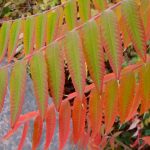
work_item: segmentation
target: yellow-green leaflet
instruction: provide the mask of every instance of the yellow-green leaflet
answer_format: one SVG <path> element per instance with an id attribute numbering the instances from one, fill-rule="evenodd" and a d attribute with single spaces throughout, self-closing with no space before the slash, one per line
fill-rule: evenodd
<path id="1" fill-rule="evenodd" d="M 107 10 L 103 12 L 101 18 L 101 19 L 102 37 L 104 45 L 104 47 L 108 56 L 110 64 L 113 70 L 116 75 L 117 80 L 118 79 L 120 75 L 121 67 L 123 59 L 123 55 L 121 39 L 120 34 L 119 28 L 116 15 L 114 13 L 112 10 Z"/>
<path id="2" fill-rule="evenodd" d="M 104 56 L 103 52 L 102 43 L 100 37 L 100 32 L 95 21 L 91 21 L 86 23 L 83 29 L 83 37 L 84 49 L 83 47 L 85 57 L 90 74 L 93 81 L 95 85 L 98 92 L 100 93 L 102 89 L 102 83 L 104 72 Z"/>
<path id="3" fill-rule="evenodd" d="M 8 61 L 12 61 L 11 60 L 13 57 L 14 56 L 17 45 L 19 34 L 20 34 L 21 26 L 22 23 L 20 22 L 22 22 L 21 19 L 17 19 L 19 20 L 15 20 L 12 24 L 10 28 L 9 40 L 8 45 L 8 54 L 7 52 L 8 56 Z"/>
<path id="4" fill-rule="evenodd" d="M 43 14 L 39 14 L 39 15 L 35 17 L 35 44 L 36 50 L 38 50 L 44 45 L 45 39 L 45 28 L 46 18 L 44 14 L 42 13 Z"/>
<path id="5" fill-rule="evenodd" d="M 82 99 L 84 94 L 85 82 L 85 67 L 83 57 L 83 52 L 82 52 L 80 39 L 78 33 L 75 31 L 71 31 L 66 35 L 65 42 L 65 53 L 70 74 L 71 74 L 72 81 L 76 91 L 77 92 L 80 99 Z"/>
<path id="6" fill-rule="evenodd" d="M 13 128 L 18 119 L 21 112 L 24 99 L 26 83 L 26 61 L 17 61 L 19 62 L 15 63 L 14 68 L 13 66 L 10 78 L 10 107 L 11 121 L 11 125 Z"/>
<path id="7" fill-rule="evenodd" d="M 23 20 L 23 35 L 24 33 L 23 37 L 24 47 L 24 51 L 25 55 L 30 54 L 33 50 L 33 42 L 34 30 L 35 20 L 34 22 L 34 17 L 28 17 L 30 18 L 26 18 L 26 20 Z"/>
<path id="8" fill-rule="evenodd" d="M 87 21 L 90 17 L 91 13 L 90 6 L 90 0 L 78 0 L 79 8 L 79 13 L 81 18 L 83 22 Z"/>
<path id="9" fill-rule="evenodd" d="M 58 43 L 54 43 L 48 47 L 46 51 L 46 59 L 48 70 L 48 74 L 49 86 L 53 99 L 53 103 L 54 101 L 55 106 L 57 109 L 58 110 L 63 96 L 64 86 L 65 77 L 64 74 L 64 60 L 62 56 L 63 56 L 61 51 L 58 45 Z"/>
<path id="10" fill-rule="evenodd" d="M 46 18 L 47 16 L 46 21 L 46 44 L 48 44 L 53 40 L 55 35 L 57 34 L 55 33 L 58 27 L 59 17 L 59 11 L 57 10 L 54 11 L 51 11 L 47 13 Z"/>
<path id="11" fill-rule="evenodd" d="M 71 30 L 75 27 L 76 19 L 76 5 L 75 1 L 69 0 L 67 4 L 65 6 L 64 12 L 66 21 L 67 23 L 68 29 Z"/>
<path id="12" fill-rule="evenodd" d="M 8 72 L 7 68 L 1 68 L 0 71 L 0 112 L 1 112 L 3 107 L 4 101 L 6 95 L 8 82 Z"/>
<path id="13" fill-rule="evenodd" d="M 144 27 L 139 11 L 137 3 L 136 4 L 135 0 L 123 0 L 122 3 L 122 10 L 125 21 L 125 22 L 127 26 L 128 31 L 134 46 L 137 52 L 143 61 L 146 61 L 146 38 L 145 34 Z"/>
<path id="14" fill-rule="evenodd" d="M 6 53 L 8 41 L 9 35 L 9 33 L 11 22 L 4 22 L 2 25 L 1 29 L 0 27 L 0 63 L 2 61 Z"/>
<path id="15" fill-rule="evenodd" d="M 42 52 L 39 52 L 35 55 L 34 55 L 30 61 L 30 69 L 33 82 L 35 96 L 37 101 L 38 107 L 38 108 L 43 119 L 44 119 L 46 111 L 47 111 L 48 99 L 48 84 L 47 80 L 48 82 L 47 69 L 46 62 Z"/>

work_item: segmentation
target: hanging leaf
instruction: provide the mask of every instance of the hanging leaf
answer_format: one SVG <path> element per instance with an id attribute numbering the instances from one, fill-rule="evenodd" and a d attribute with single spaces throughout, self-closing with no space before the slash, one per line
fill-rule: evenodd
<path id="1" fill-rule="evenodd" d="M 86 23 L 83 29 L 83 40 L 84 46 L 83 50 L 84 50 L 85 57 L 87 64 L 91 77 L 93 80 L 95 85 L 98 92 L 101 92 L 102 88 L 102 84 L 104 72 L 104 57 L 102 45 L 101 41 L 99 32 L 100 33 L 96 24 L 95 21 L 91 21 L 87 23 Z"/>
<path id="2" fill-rule="evenodd" d="M 44 46 L 45 38 L 45 32 L 46 18 L 44 14 L 42 13 L 40 14 L 39 15 L 35 17 L 35 40 L 36 50 L 38 50 Z"/>
<path id="3" fill-rule="evenodd" d="M 118 109 L 117 111 L 118 107 L 118 85 L 117 80 L 113 80 L 109 81 L 107 84 L 106 82 L 105 91 L 103 97 L 104 108 L 105 124 L 105 133 L 108 134 L 110 132 L 113 125 L 116 117 L 118 113 Z"/>
<path id="4" fill-rule="evenodd" d="M 59 146 L 59 150 L 62 150 L 64 146 L 65 145 L 67 140 L 69 136 L 70 130 L 70 124 L 71 114 L 71 110 L 70 106 L 69 101 L 65 100 L 66 101 L 62 101 L 60 108 L 59 115 L 59 143 L 60 141 Z"/>
<path id="5" fill-rule="evenodd" d="M 23 20 L 23 35 L 24 33 L 23 37 L 24 49 L 25 56 L 26 55 L 30 54 L 33 50 L 34 43 L 33 45 L 34 38 L 34 33 L 35 21 L 34 17 L 29 17 L 27 18 L 25 19 L 27 20 Z"/>
<path id="6" fill-rule="evenodd" d="M 50 88 L 53 99 L 53 101 L 58 111 L 63 95 L 64 87 L 65 76 L 64 75 L 64 61 L 63 57 L 62 52 L 59 47 L 58 43 L 54 43 L 52 44 L 47 48 L 46 53 L 46 59 L 48 70 L 49 87 Z"/>
<path id="7" fill-rule="evenodd" d="M 68 26 L 69 30 L 71 30 L 75 27 L 76 19 L 76 2 L 71 0 L 67 2 L 65 6 L 64 11 L 66 22 Z"/>
<path id="8" fill-rule="evenodd" d="M 150 107 L 150 82 L 149 78 L 150 72 L 150 63 L 146 63 L 148 64 L 143 65 L 139 72 L 139 81 L 140 85 L 141 101 L 141 111 L 140 109 L 141 114 L 145 113 Z"/>
<path id="9" fill-rule="evenodd" d="M 119 79 L 120 75 L 121 67 L 123 58 L 122 55 L 123 55 L 122 50 L 121 39 L 120 34 L 119 27 L 117 23 L 117 19 L 113 11 L 111 10 L 107 10 L 103 12 L 101 18 L 102 37 L 102 38 L 104 42 L 104 47 L 108 56 L 110 64 L 113 70 L 116 75 L 116 78 Z"/>
<path id="10" fill-rule="evenodd" d="M 38 146 L 40 143 L 40 141 L 42 134 L 43 123 L 42 118 L 39 114 L 34 121 L 34 125 L 32 137 L 32 150 L 36 150 Z"/>
<path id="11" fill-rule="evenodd" d="M 2 61 L 6 53 L 8 41 L 9 36 L 9 32 L 11 24 L 11 22 L 4 22 L 2 25 L 1 29 L 0 27 L 0 44 L 1 42 L 0 47 L 0 63 Z"/>
<path id="12" fill-rule="evenodd" d="M 29 126 L 29 122 L 26 122 L 24 125 L 24 130 L 23 128 L 22 136 L 20 142 L 18 146 L 18 150 L 22 150 L 23 148 L 24 143 L 27 135 Z"/>
<path id="13" fill-rule="evenodd" d="M 18 119 L 20 114 L 22 110 L 22 106 L 24 101 L 25 92 L 26 82 L 26 63 L 28 62 L 24 61 L 18 61 L 14 66 L 11 73 L 10 80 L 10 107 L 11 121 L 11 125 L 13 128 L 15 124 Z"/>
<path id="14" fill-rule="evenodd" d="M 7 68 L 1 68 L 0 71 L 0 111 L 1 113 L 4 104 L 4 100 L 6 95 L 8 82 L 8 72 Z"/>
<path id="15" fill-rule="evenodd" d="M 85 123 L 86 111 L 86 109 L 84 105 L 83 105 L 81 100 L 77 98 L 75 98 L 74 101 L 72 116 L 73 126 L 73 138 L 75 145 L 83 134 L 84 132 Z"/>
<path id="16" fill-rule="evenodd" d="M 56 117 L 54 105 L 50 105 L 47 111 L 46 116 L 46 141 L 44 146 L 44 150 L 48 150 L 50 144 L 52 140 L 52 136 L 53 137 L 56 125 Z"/>
<path id="17" fill-rule="evenodd" d="M 133 100 L 135 93 L 135 79 L 134 74 L 135 73 L 131 72 L 123 75 L 122 76 L 120 80 L 119 93 L 119 107 L 118 105 L 119 110 L 119 114 L 121 123 L 125 123 L 124 122 L 128 116 L 128 115 L 130 111 L 131 105 L 132 107 Z"/>
<path id="18" fill-rule="evenodd" d="M 106 9 L 107 5 L 107 1 L 105 0 L 93 0 L 94 6 L 101 11 L 104 11 L 102 10 Z"/>
<path id="19" fill-rule="evenodd" d="M 8 57 L 8 61 L 11 61 L 15 53 L 15 52 L 17 45 L 18 40 L 21 29 L 21 21 L 22 23 L 21 19 L 17 19 L 19 20 L 15 20 L 12 24 L 10 28 L 9 38 L 8 45 L 8 54 L 7 52 Z"/>
<path id="20" fill-rule="evenodd" d="M 127 26 L 128 31 L 134 46 L 137 52 L 141 58 L 145 63 L 146 59 L 146 42 L 145 33 L 142 20 L 139 12 L 140 12 L 138 8 L 138 6 L 134 0 L 123 0 L 122 3 L 122 7 L 123 15 L 125 22 Z"/>
<path id="21" fill-rule="evenodd" d="M 92 129 L 92 134 L 94 138 L 100 130 L 102 118 L 102 103 L 101 98 L 97 92 L 96 89 L 93 89 L 91 93 L 90 93 L 89 108 L 89 117 L 91 129 Z"/>
<path id="22" fill-rule="evenodd" d="M 46 111 L 47 111 L 48 99 L 48 85 L 47 80 L 48 82 L 47 72 L 47 68 L 45 59 L 42 52 L 38 52 L 36 55 L 34 55 L 30 61 L 30 69 L 33 82 L 35 96 L 37 101 L 38 107 L 38 108 L 43 119 L 44 119 Z"/>
<path id="23" fill-rule="evenodd" d="M 86 22 L 90 17 L 91 13 L 90 10 L 91 12 L 90 7 L 90 0 L 78 0 L 79 10 L 80 18 L 81 18 L 83 22 Z"/>
<path id="24" fill-rule="evenodd" d="M 71 75 L 73 84 L 78 94 L 80 99 L 82 99 L 84 93 L 85 83 L 85 67 L 84 62 L 83 55 L 81 47 L 81 44 L 78 33 L 75 31 L 73 31 L 68 33 L 65 39 L 65 53 L 68 64 L 70 75 Z"/>
<path id="25" fill-rule="evenodd" d="M 54 10 L 56 11 L 51 11 L 47 13 L 46 18 L 47 16 L 46 21 L 46 42 L 47 46 L 51 41 L 52 43 L 52 41 L 54 38 L 56 34 L 55 32 L 56 32 L 57 29 L 58 31 L 57 27 L 58 29 L 59 14 L 58 10 Z"/>

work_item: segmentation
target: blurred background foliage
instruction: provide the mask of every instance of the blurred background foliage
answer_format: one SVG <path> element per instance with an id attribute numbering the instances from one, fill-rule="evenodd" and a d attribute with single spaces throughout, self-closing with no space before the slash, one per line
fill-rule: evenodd
<path id="1" fill-rule="evenodd" d="M 13 19 L 25 16 L 31 15 L 47 10 L 56 5 L 60 4 L 60 0 L 0 0 L 0 19 L 6 20 Z"/>

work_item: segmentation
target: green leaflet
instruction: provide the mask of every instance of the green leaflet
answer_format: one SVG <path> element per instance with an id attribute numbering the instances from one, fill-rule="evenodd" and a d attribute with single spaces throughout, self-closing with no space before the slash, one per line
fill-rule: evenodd
<path id="1" fill-rule="evenodd" d="M 63 95 L 64 87 L 65 76 L 64 75 L 64 60 L 62 56 L 63 56 L 61 51 L 58 45 L 58 43 L 54 43 L 48 47 L 46 51 L 46 60 L 48 69 L 48 73 L 49 87 L 50 88 L 54 103 L 58 111 Z"/>
<path id="2" fill-rule="evenodd" d="M 93 2 L 96 8 L 97 8 L 102 11 L 106 8 L 107 4 L 106 5 L 106 0 L 93 0 Z"/>
<path id="3" fill-rule="evenodd" d="M 0 27 L 0 61 L 2 61 L 2 60 L 5 55 L 7 48 L 8 41 L 9 35 L 9 33 L 11 22 L 4 22 L 2 25 L 1 29 Z"/>
<path id="4" fill-rule="evenodd" d="M 10 107 L 11 121 L 11 125 L 13 128 L 18 119 L 21 112 L 24 99 L 25 92 L 26 80 L 26 61 L 18 61 L 14 66 L 11 73 L 10 80 Z"/>
<path id="5" fill-rule="evenodd" d="M 23 20 L 23 32 L 24 36 L 23 37 L 24 47 L 24 51 L 25 55 L 26 55 L 30 54 L 33 50 L 33 44 L 34 30 L 35 20 L 34 22 L 34 17 L 28 17 L 30 18 L 26 18 L 26 20 Z"/>
<path id="6" fill-rule="evenodd" d="M 70 0 L 70 2 L 69 0 L 65 6 L 64 12 L 66 21 L 68 26 L 69 30 L 71 30 L 75 27 L 76 19 L 76 5 L 75 1 Z"/>
<path id="7" fill-rule="evenodd" d="M 90 12 L 91 14 L 90 10 L 91 12 L 90 7 L 90 0 L 78 0 L 79 8 L 79 12 L 80 16 L 84 23 L 86 21 L 90 18 Z"/>
<path id="8" fill-rule="evenodd" d="M 118 79 L 120 75 L 121 67 L 123 58 L 122 55 L 123 55 L 122 50 L 121 40 L 119 28 L 117 23 L 117 19 L 113 11 L 111 10 L 107 10 L 103 12 L 101 18 L 102 37 L 102 38 L 104 42 L 104 47 L 108 56 L 110 64 L 113 70 L 116 75 L 117 80 Z"/>
<path id="9" fill-rule="evenodd" d="M 3 107 L 4 101 L 6 95 L 8 82 L 8 72 L 7 68 L 1 68 L 0 71 L 0 112 L 1 112 Z"/>
<path id="10" fill-rule="evenodd" d="M 55 33 L 57 29 L 59 20 L 58 17 L 59 19 L 59 15 L 58 10 L 56 11 L 49 11 L 51 12 L 47 13 L 46 18 L 47 16 L 46 21 L 46 44 L 48 44 L 54 39 L 54 35 L 57 33 Z"/>
<path id="11" fill-rule="evenodd" d="M 43 14 L 39 14 L 39 15 L 35 17 L 35 40 L 36 50 L 39 50 L 44 45 L 45 39 L 45 27 L 46 19 L 45 14 L 41 13 Z"/>
<path id="12" fill-rule="evenodd" d="M 16 20 L 12 23 L 12 24 L 10 28 L 9 40 L 8 45 L 8 61 L 11 61 L 11 58 L 12 60 L 14 53 L 15 55 L 15 51 L 17 46 L 18 39 L 20 32 L 21 28 L 21 24 L 22 20 L 20 19 Z"/>
<path id="13" fill-rule="evenodd" d="M 33 82 L 35 96 L 37 101 L 38 107 L 38 108 L 43 119 L 44 119 L 46 111 L 47 111 L 48 99 L 48 85 L 47 80 L 48 82 L 47 72 L 47 68 L 45 59 L 42 52 L 38 52 L 36 55 L 34 55 L 30 61 L 30 69 Z"/>
<path id="14" fill-rule="evenodd" d="M 139 11 L 138 6 L 134 0 L 123 0 L 122 3 L 122 8 L 123 14 L 127 28 L 134 46 L 136 50 L 139 55 L 143 60 L 144 61 L 146 61 L 146 47 L 145 34 L 143 24 Z"/>
<path id="15" fill-rule="evenodd" d="M 118 112 L 117 107 L 118 109 L 118 87 L 117 80 L 113 80 L 109 81 L 107 84 L 106 82 L 105 91 L 103 97 L 104 109 L 105 121 L 106 129 L 106 133 L 109 133 L 113 125 Z"/>
<path id="16" fill-rule="evenodd" d="M 69 69 L 75 89 L 77 92 L 80 99 L 84 98 L 83 97 L 85 85 L 85 67 L 83 57 L 82 48 L 81 50 L 81 45 L 78 33 L 76 31 L 72 31 L 67 34 L 65 40 L 65 53 L 68 64 Z"/>
<path id="17" fill-rule="evenodd" d="M 104 59 L 103 50 L 102 46 L 99 32 L 100 32 L 97 26 L 95 21 L 91 21 L 87 23 L 86 23 L 83 29 L 83 40 L 84 46 L 83 50 L 84 50 L 85 57 L 87 64 L 91 77 L 94 82 L 95 85 L 98 92 L 101 92 L 102 87 L 102 83 L 104 72 Z"/>

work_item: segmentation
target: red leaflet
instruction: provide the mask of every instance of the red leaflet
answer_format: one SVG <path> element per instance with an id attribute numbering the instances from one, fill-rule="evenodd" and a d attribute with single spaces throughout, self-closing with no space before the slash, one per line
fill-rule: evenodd
<path id="1" fill-rule="evenodd" d="M 50 105 L 50 106 L 47 111 L 46 116 L 46 140 L 44 148 L 44 150 L 47 150 L 48 149 L 54 133 L 56 124 L 56 117 L 54 105 Z"/>
<path id="2" fill-rule="evenodd" d="M 140 67 L 139 76 L 140 89 L 141 97 L 141 111 L 140 109 L 141 114 L 147 111 L 150 107 L 150 89 L 149 91 L 150 87 L 150 82 L 149 78 L 150 74 L 150 63 L 145 64 L 141 69 Z"/>
<path id="3" fill-rule="evenodd" d="M 135 79 L 134 74 L 135 73 L 132 72 L 122 75 L 122 78 L 120 79 L 119 94 L 119 105 L 118 107 L 120 119 L 121 123 L 123 123 L 127 118 L 130 112 L 131 107 L 133 103 L 133 99 L 135 94 Z"/>
<path id="4" fill-rule="evenodd" d="M 133 99 L 132 104 L 130 107 L 130 112 L 129 110 L 128 116 L 126 120 L 127 121 L 131 119 L 132 117 L 136 115 L 138 107 L 139 107 L 140 102 L 141 98 L 140 100 L 141 96 L 140 98 L 141 92 L 140 94 L 140 89 L 139 85 L 137 85 L 135 95 Z"/>
<path id="5" fill-rule="evenodd" d="M 36 149 L 38 146 L 39 145 L 42 134 L 43 123 L 42 118 L 40 115 L 38 115 L 35 120 L 34 122 L 34 126 L 32 138 L 32 150 L 36 150 Z"/>
<path id="6" fill-rule="evenodd" d="M 84 131 L 85 124 L 86 110 L 85 106 L 83 105 L 82 101 L 76 98 L 75 97 L 74 103 L 72 116 L 73 126 L 73 139 L 75 144 L 76 144 L 82 135 Z"/>
<path id="7" fill-rule="evenodd" d="M 24 128 L 22 134 L 22 135 L 18 148 L 18 150 L 22 150 L 23 148 L 24 143 L 26 138 L 29 126 L 29 122 L 27 122 L 24 124 Z"/>
<path id="8" fill-rule="evenodd" d="M 67 101 L 62 101 L 59 112 L 59 143 L 60 141 L 59 146 L 59 150 L 63 149 L 64 146 L 68 138 L 70 131 L 70 122 L 71 114 L 71 110 L 70 106 L 69 101 L 65 100 Z"/>
<path id="9" fill-rule="evenodd" d="M 113 80 L 109 81 L 106 85 L 105 90 L 105 92 L 103 96 L 104 109 L 105 121 L 105 125 L 106 127 L 105 126 L 106 131 L 104 132 L 109 133 L 111 129 L 111 128 L 113 125 L 118 112 L 117 107 L 118 109 L 118 89 L 117 80 Z"/>
<path id="10" fill-rule="evenodd" d="M 100 130 L 102 118 L 102 104 L 101 99 L 96 89 L 93 89 L 90 95 L 89 108 L 89 114 L 90 124 L 92 131 L 92 135 L 95 136 Z"/>

